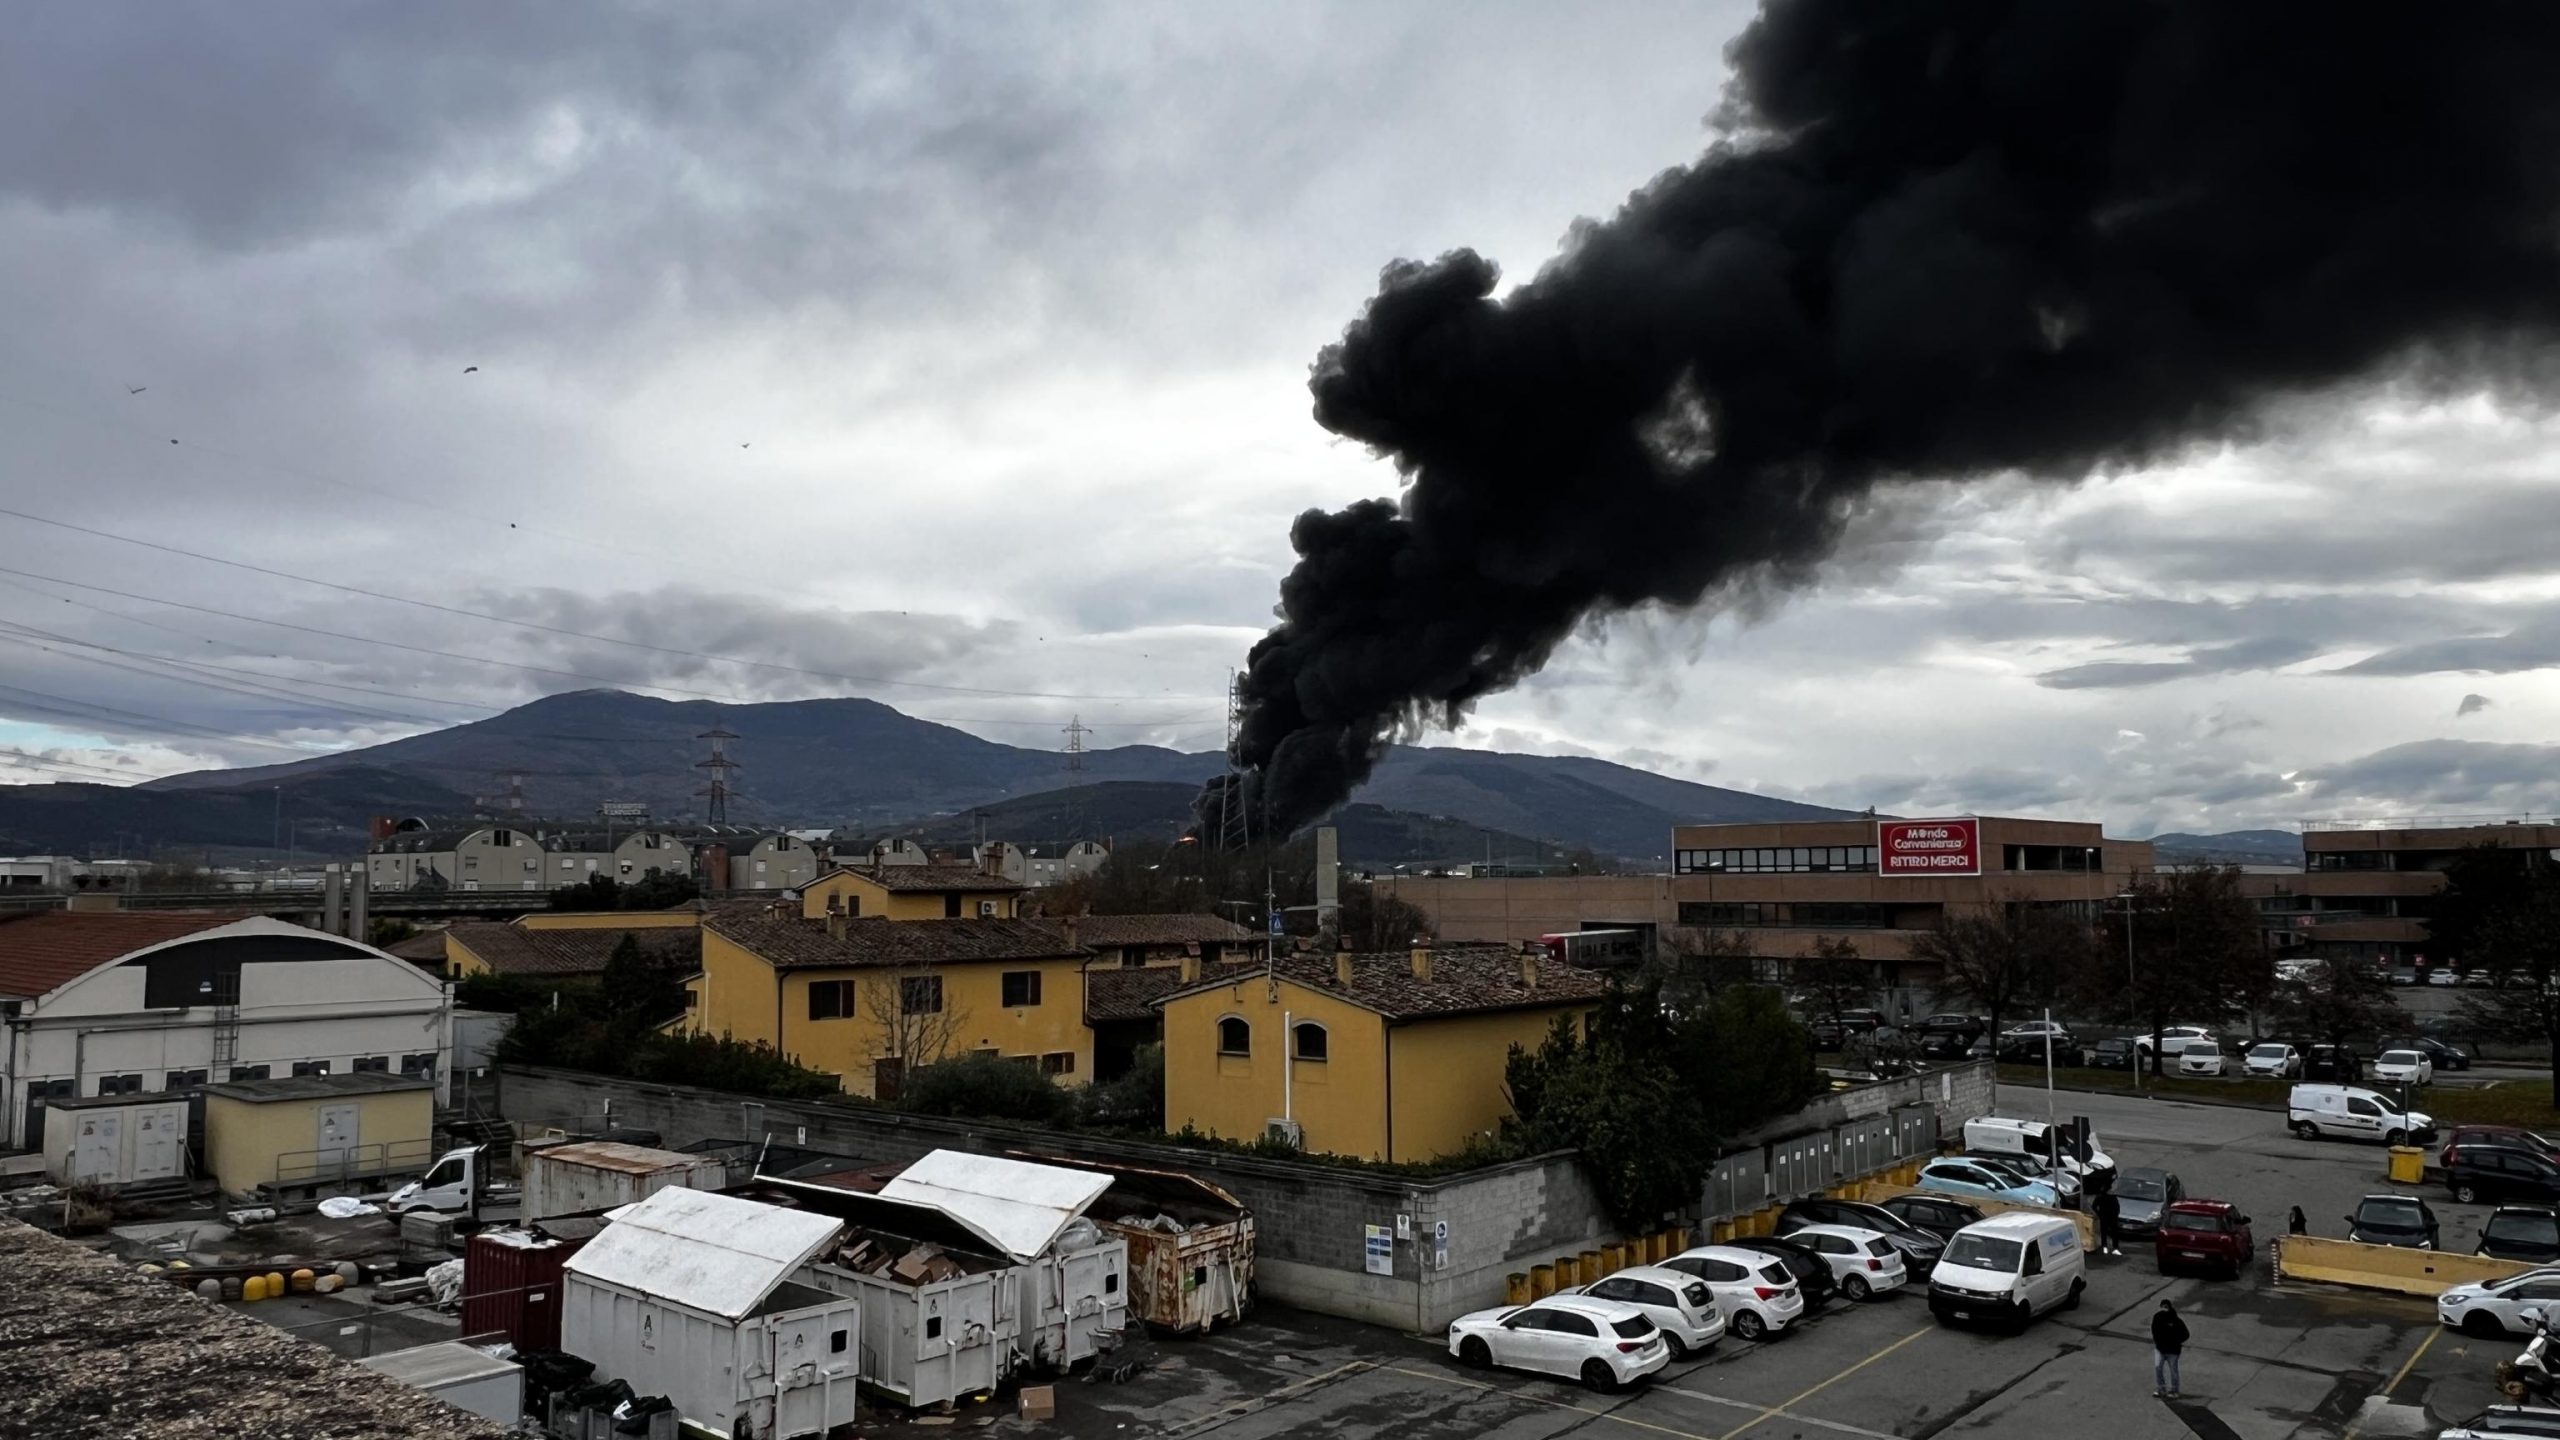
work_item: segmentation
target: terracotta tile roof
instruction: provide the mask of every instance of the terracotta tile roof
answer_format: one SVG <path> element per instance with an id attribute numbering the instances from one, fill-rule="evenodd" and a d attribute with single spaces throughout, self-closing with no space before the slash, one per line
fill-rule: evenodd
<path id="1" fill-rule="evenodd" d="M 1030 920 L 961 918 L 894 921 L 876 917 L 847 919 L 844 939 L 832 938 L 827 919 L 729 909 L 706 916 L 705 927 L 751 951 L 778 968 L 898 967 L 958 962 L 1090 957 L 1091 952 L 1071 943 L 1051 927 Z"/>
<path id="2" fill-rule="evenodd" d="M 1140 1021 L 1156 1018 L 1158 1001 L 1185 987 L 1179 966 L 1096 969 L 1085 972 L 1084 1016 L 1089 1023 Z"/>
<path id="3" fill-rule="evenodd" d="M 1096 948 L 1203 943 L 1235 943 L 1255 938 L 1252 931 L 1217 916 L 1202 914 L 1136 914 L 1128 915 L 1084 915 L 1073 918 L 1078 942 Z M 1051 917 L 1047 923 L 1062 927 L 1069 923 L 1063 917 Z"/>
<path id="4" fill-rule="evenodd" d="M 99 967 L 151 946 L 253 917 L 250 911 L 126 911 L 80 912 L 47 909 L 0 920 L 0 995 L 31 997 L 43 995 Z"/>
<path id="5" fill-rule="evenodd" d="M 1276 969 L 1282 979 L 1338 997 L 1397 1021 L 1591 1002 L 1605 994 L 1606 978 L 1598 972 L 1544 960 L 1535 989 L 1522 984 L 1521 959 L 1506 946 L 1441 947 L 1433 951 L 1433 978 L 1425 982 L 1412 976 L 1410 951 L 1353 954 L 1354 980 L 1347 988 L 1338 983 L 1334 956 L 1318 954 L 1291 954 L 1280 957 Z M 1204 976 L 1201 983 L 1172 991 L 1157 1002 L 1217 988 L 1257 973 L 1259 966 L 1243 965 Z"/>
<path id="6" fill-rule="evenodd" d="M 1015 892 L 1028 888 L 1019 882 L 986 873 L 974 866 L 963 864 L 893 865 L 875 866 L 842 866 L 827 874 L 851 874 L 873 882 L 892 892 L 928 893 L 961 891 L 978 892 Z"/>
<path id="7" fill-rule="evenodd" d="M 431 963 L 441 967 L 447 955 L 445 930 L 440 928 L 428 930 L 387 947 L 387 952 L 406 961 Z"/>
<path id="8" fill-rule="evenodd" d="M 620 930 L 584 929 L 532 930 L 505 923 L 479 922 L 453 925 L 449 932 L 453 939 L 502 975 L 601 975 L 618 943 L 628 935 L 646 956 L 658 964 L 690 972 L 700 967 L 699 932 L 688 926 Z"/>

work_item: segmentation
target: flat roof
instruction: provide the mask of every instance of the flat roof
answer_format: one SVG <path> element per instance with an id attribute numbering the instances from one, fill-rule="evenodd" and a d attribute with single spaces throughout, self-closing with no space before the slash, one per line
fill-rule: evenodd
<path id="1" fill-rule="evenodd" d="M 66 1097 L 47 1100 L 44 1105 L 46 1109 L 77 1110 L 96 1108 L 116 1108 L 146 1105 L 186 1104 L 185 1093 L 160 1092 L 79 1097 Z"/>
<path id="2" fill-rule="evenodd" d="M 434 1086 L 430 1077 L 379 1072 L 358 1072 L 343 1074 L 277 1077 L 261 1080 L 230 1081 L 202 1086 L 203 1093 L 254 1104 L 430 1089 Z"/>
<path id="3" fill-rule="evenodd" d="M 367 1357 L 357 1363 L 418 1389 L 432 1391 L 442 1385 L 520 1372 L 522 1366 L 458 1341 L 441 1341 Z"/>

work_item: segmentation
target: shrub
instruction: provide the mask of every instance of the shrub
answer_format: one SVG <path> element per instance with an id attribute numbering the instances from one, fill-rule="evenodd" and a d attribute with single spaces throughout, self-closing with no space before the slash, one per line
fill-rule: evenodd
<path id="1" fill-rule="evenodd" d="M 900 1083 L 897 1108 L 917 1114 L 1015 1121 L 1055 1126 L 1069 1119 L 1075 1099 L 1032 1064 L 991 1055 L 973 1054 L 933 1063 L 909 1072 Z"/>

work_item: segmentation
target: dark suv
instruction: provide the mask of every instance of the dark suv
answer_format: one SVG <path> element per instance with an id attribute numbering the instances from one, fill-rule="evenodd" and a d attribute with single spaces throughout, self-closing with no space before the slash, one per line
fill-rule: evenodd
<path id="1" fill-rule="evenodd" d="M 1855 1008 L 1841 1011 L 1837 1023 L 1827 1016 L 1811 1021 L 1808 1028 L 1816 1048 L 1823 1051 L 1841 1050 L 1849 1037 L 1868 1033 L 1883 1028 L 1885 1021 L 1882 1013 L 1871 1008 Z"/>
<path id="2" fill-rule="evenodd" d="M 2133 1037 L 2117 1036 L 2100 1039 L 2086 1050 L 2086 1062 L 2090 1067 L 2106 1069 L 2129 1070 L 2136 1065 L 2137 1051 Z"/>
<path id="3" fill-rule="evenodd" d="M 1783 1238 L 1801 1226 L 1812 1224 L 1847 1226 L 1878 1232 L 1900 1254 L 1912 1279 L 1924 1279 L 1933 1269 L 1943 1253 L 1944 1240 L 1888 1209 L 1863 1202 L 1810 1196 L 1788 1204 L 1776 1220 L 1776 1232 Z"/>
<path id="4" fill-rule="evenodd" d="M 2302 1078 L 2305 1082 L 2355 1083 L 2362 1077 L 2362 1062 L 2350 1048 L 2332 1045 L 2312 1045 L 2306 1050 Z"/>
<path id="5" fill-rule="evenodd" d="M 2548 1204 L 2560 1201 L 2560 1164 L 2528 1148 L 2458 1141 L 2445 1150 L 2445 1178 L 2454 1199 L 2463 1202 L 2518 1200 Z"/>
<path id="6" fill-rule="evenodd" d="M 1807 1313 L 1818 1310 L 1837 1289 L 1828 1261 L 1804 1241 L 1766 1236 L 1737 1238 L 1726 1242 L 1730 1247 L 1763 1253 L 1782 1263 L 1796 1280 L 1803 1293 Z"/>

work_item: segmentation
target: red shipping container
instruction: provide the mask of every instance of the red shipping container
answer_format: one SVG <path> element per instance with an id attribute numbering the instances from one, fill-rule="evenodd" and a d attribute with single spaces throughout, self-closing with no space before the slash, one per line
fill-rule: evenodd
<path id="1" fill-rule="evenodd" d="M 463 1335 L 501 1334 L 519 1350 L 558 1350 L 560 1342 L 562 1273 L 565 1262 L 586 1242 L 541 1237 L 522 1230 L 482 1232 L 469 1237 L 465 1247 L 461 1329 Z"/>

